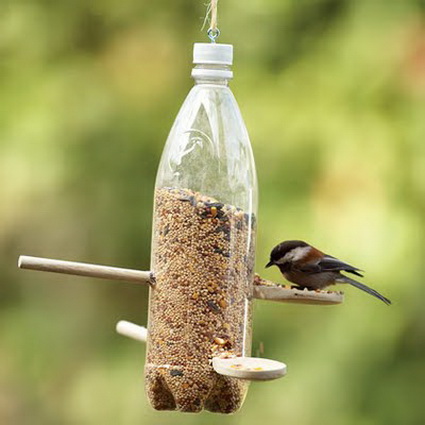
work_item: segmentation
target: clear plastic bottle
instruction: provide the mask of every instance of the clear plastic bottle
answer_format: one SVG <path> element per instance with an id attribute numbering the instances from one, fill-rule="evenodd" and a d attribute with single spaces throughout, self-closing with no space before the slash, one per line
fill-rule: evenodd
<path id="1" fill-rule="evenodd" d="M 157 173 L 154 214 L 151 269 L 156 275 L 156 285 L 150 292 L 147 358 L 145 370 L 147 395 L 153 407 L 159 410 L 178 410 L 188 412 L 198 412 L 204 408 L 212 412 L 233 413 L 243 404 L 249 382 L 220 375 L 213 370 L 210 360 L 216 356 L 249 356 L 251 348 L 251 306 L 254 265 L 257 203 L 257 185 L 255 167 L 248 134 L 236 101 L 227 84 L 233 75 L 231 69 L 233 50 L 231 45 L 197 43 L 194 47 L 194 68 L 192 72 L 195 84 L 181 108 L 169 135 Z"/>

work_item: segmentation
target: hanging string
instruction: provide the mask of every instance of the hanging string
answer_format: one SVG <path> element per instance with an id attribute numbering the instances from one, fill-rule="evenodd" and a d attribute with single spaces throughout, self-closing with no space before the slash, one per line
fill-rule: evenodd
<path id="1" fill-rule="evenodd" d="M 216 42 L 216 38 L 220 35 L 220 31 L 217 26 L 217 12 L 218 0 L 211 0 L 210 4 L 208 5 L 206 17 L 204 23 L 205 26 L 205 22 L 209 16 L 210 20 L 210 25 L 207 34 L 213 44 L 214 43 Z"/>

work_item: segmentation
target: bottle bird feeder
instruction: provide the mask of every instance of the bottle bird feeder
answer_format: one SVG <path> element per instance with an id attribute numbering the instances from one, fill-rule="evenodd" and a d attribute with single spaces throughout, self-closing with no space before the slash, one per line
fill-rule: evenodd
<path id="1" fill-rule="evenodd" d="M 233 54 L 232 45 L 199 43 L 194 46 L 194 66 L 192 73 L 195 84 L 182 106 L 168 137 L 158 170 L 155 190 L 151 261 L 151 271 L 141 271 L 23 256 L 19 260 L 19 267 L 30 269 L 129 281 L 149 285 L 148 329 L 125 321 L 117 323 L 117 332 L 147 343 L 145 374 L 146 393 L 151 404 L 156 410 L 174 410 L 197 413 L 203 409 L 220 413 L 233 413 L 241 407 L 251 380 L 263 381 L 282 377 L 286 372 L 285 364 L 277 361 L 250 357 L 252 328 L 252 304 L 254 299 L 310 304 L 337 304 L 343 301 L 343 294 L 338 292 L 300 290 L 266 281 L 254 273 L 257 220 L 257 183 L 254 161 L 248 134 L 236 101 L 228 85 L 233 76 L 231 69 Z"/>

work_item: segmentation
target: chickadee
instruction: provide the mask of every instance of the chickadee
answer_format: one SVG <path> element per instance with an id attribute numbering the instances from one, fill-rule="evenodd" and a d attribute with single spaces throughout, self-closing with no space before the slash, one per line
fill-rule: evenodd
<path id="1" fill-rule="evenodd" d="M 333 284 L 342 283 L 348 283 L 378 298 L 388 305 L 392 302 L 373 289 L 359 282 L 341 274 L 342 271 L 350 273 L 362 277 L 361 270 L 322 252 L 303 241 L 295 240 L 283 242 L 274 247 L 270 255 L 270 260 L 266 267 L 267 268 L 273 265 L 278 266 L 281 272 L 287 280 L 303 288 L 307 288 L 312 290 L 321 289 Z"/>

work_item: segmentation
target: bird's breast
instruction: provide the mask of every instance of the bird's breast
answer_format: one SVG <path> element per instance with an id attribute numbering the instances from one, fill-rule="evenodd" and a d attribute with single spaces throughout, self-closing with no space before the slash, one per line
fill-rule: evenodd
<path id="1" fill-rule="evenodd" d="M 287 280 L 300 286 L 305 287 L 311 289 L 322 289 L 328 286 L 335 284 L 336 274 L 333 272 L 324 272 L 309 274 L 291 269 L 283 273 Z"/>

